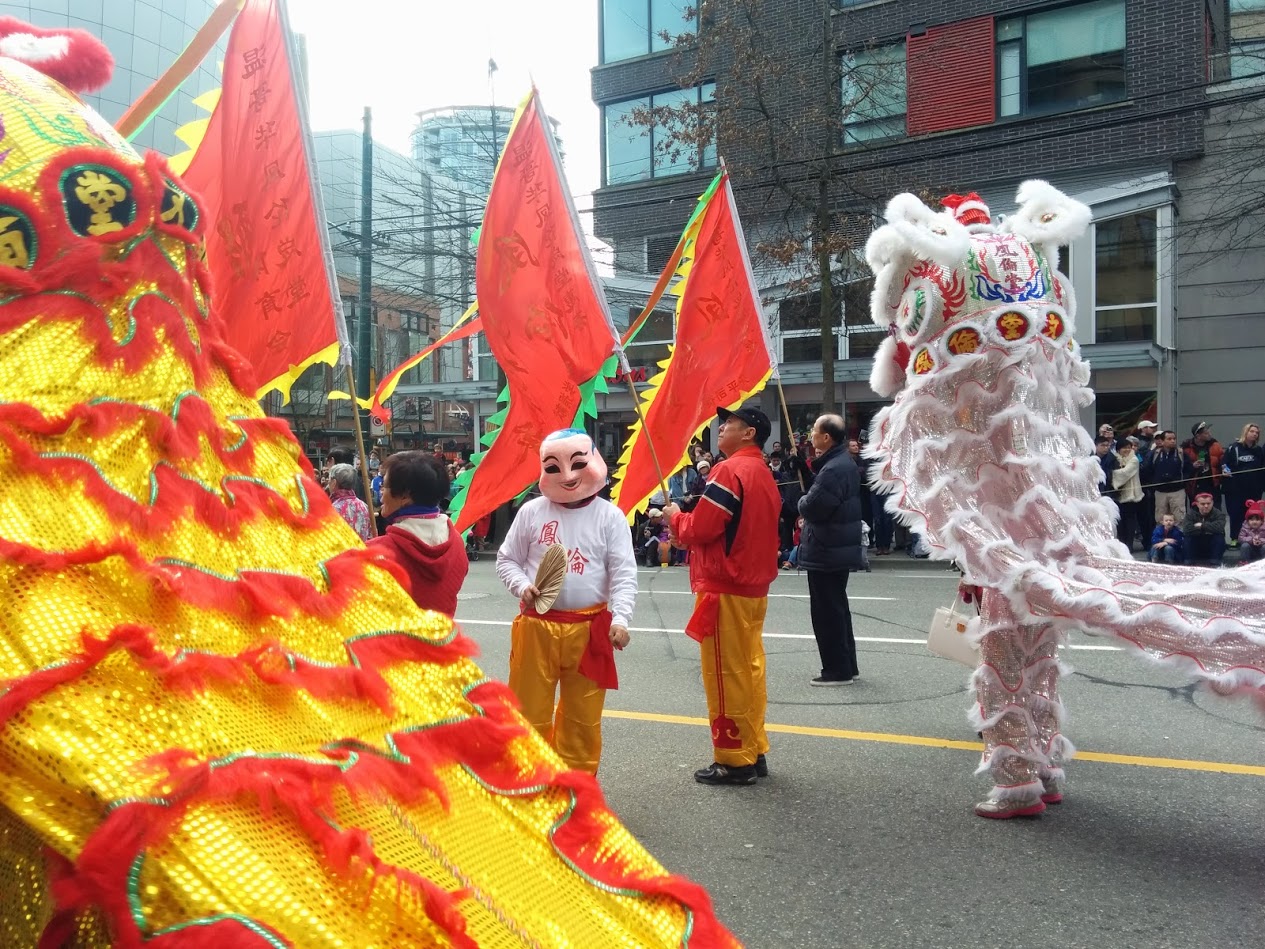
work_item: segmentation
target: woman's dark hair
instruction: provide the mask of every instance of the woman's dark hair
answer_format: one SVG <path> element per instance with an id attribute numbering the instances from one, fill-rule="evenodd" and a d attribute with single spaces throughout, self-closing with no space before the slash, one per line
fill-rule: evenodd
<path id="1" fill-rule="evenodd" d="M 415 504 L 436 507 L 447 498 L 450 484 L 445 461 L 428 452 L 413 450 L 393 454 L 384 461 L 381 467 L 385 490 L 397 497 L 410 499 Z"/>

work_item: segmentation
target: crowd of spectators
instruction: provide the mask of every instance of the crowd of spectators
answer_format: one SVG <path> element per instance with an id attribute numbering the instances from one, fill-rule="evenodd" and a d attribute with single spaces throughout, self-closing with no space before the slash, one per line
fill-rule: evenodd
<path id="1" fill-rule="evenodd" d="M 1236 550 L 1239 564 L 1259 559 L 1265 540 L 1262 530 L 1262 497 L 1265 493 L 1265 452 L 1260 444 L 1260 426 L 1254 422 L 1244 425 L 1237 440 L 1225 448 L 1215 437 L 1209 424 L 1201 421 L 1192 426 L 1189 438 L 1179 442 L 1175 431 L 1159 429 L 1155 422 L 1145 418 L 1127 435 L 1119 435 L 1111 424 L 1100 425 L 1095 440 L 1095 454 L 1103 473 L 1099 491 L 1119 508 L 1117 538 L 1132 551 L 1146 552 L 1152 562 L 1222 566 L 1228 550 Z"/>

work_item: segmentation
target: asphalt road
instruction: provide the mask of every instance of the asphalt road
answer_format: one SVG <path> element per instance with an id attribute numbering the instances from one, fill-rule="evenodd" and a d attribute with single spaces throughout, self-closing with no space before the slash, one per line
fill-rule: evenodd
<path id="1" fill-rule="evenodd" d="M 804 577 L 786 572 L 775 581 L 766 628 L 771 777 L 750 788 L 708 788 L 692 781 L 692 771 L 711 762 L 697 647 L 682 631 L 691 608 L 686 568 L 643 570 L 630 647 L 619 656 L 621 689 L 608 696 L 600 780 L 614 812 L 667 867 L 707 886 L 722 920 L 749 947 L 971 947 L 1219 947 L 1265 945 L 1265 718 L 1252 703 L 1196 690 L 1188 679 L 1114 647 L 1110 640 L 1077 636 L 1063 655 L 1076 669 L 1062 690 L 1071 715 L 1066 732 L 1080 750 L 1106 759 L 1072 761 L 1066 801 L 1036 820 L 986 821 L 972 816 L 971 805 L 987 791 L 987 780 L 973 775 L 979 751 L 942 744 L 977 741 L 965 720 L 968 670 L 926 652 L 925 635 L 934 610 L 954 597 L 956 573 L 896 554 L 849 582 L 863 678 L 846 688 L 818 689 L 807 684 L 819 671 Z M 457 612 L 465 632 L 480 644 L 485 671 L 506 677 L 513 602 L 496 581 L 491 554 L 472 566 Z"/>

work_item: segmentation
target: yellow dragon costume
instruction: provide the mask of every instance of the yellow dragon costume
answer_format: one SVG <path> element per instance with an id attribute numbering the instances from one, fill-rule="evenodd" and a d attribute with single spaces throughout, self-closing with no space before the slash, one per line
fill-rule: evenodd
<path id="1" fill-rule="evenodd" d="M 199 252 L 206 227 L 197 203 L 157 155 L 141 160 L 111 127 L 56 81 L 14 59 L 0 58 L 0 685 L 0 942 L 4 946 L 305 947 L 732 946 L 701 887 L 667 873 L 608 812 L 593 778 L 567 769 L 517 712 L 507 688 L 479 673 L 470 645 L 444 616 L 418 611 L 390 572 L 361 547 L 328 503 L 285 425 L 260 414 L 251 371 L 223 340 Z"/>

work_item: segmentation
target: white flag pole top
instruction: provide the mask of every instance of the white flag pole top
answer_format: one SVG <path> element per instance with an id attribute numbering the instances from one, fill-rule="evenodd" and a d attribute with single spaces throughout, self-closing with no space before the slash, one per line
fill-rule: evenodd
<path id="1" fill-rule="evenodd" d="M 555 167 L 567 210 L 577 237 L 580 251 L 590 283 L 612 338 L 615 352 L 619 357 L 622 368 L 627 369 L 627 363 L 620 340 L 620 335 L 615 327 L 603 286 L 598 277 L 587 243 L 586 235 L 581 226 L 579 216 L 567 182 L 553 130 L 538 90 L 533 85 L 533 94 L 536 99 L 539 116 L 552 161 Z"/>
<path id="2" fill-rule="evenodd" d="M 285 0 L 276 0 L 287 53 L 287 62 L 292 88 L 296 101 L 309 187 L 332 305 L 339 352 L 336 365 L 351 366 L 351 345 L 340 291 L 337 282 L 334 257 L 325 224 L 327 218 L 316 170 L 314 142 L 308 118 L 307 91 L 296 68 L 297 56 Z"/>
<path id="3" fill-rule="evenodd" d="M 780 379 L 779 366 L 769 337 L 762 303 L 756 284 L 744 232 L 733 193 L 727 169 L 722 158 L 721 166 L 724 171 L 724 181 L 725 197 L 731 207 L 731 216 L 737 236 L 743 266 L 749 289 L 759 318 L 758 322 L 773 374 Z"/>

